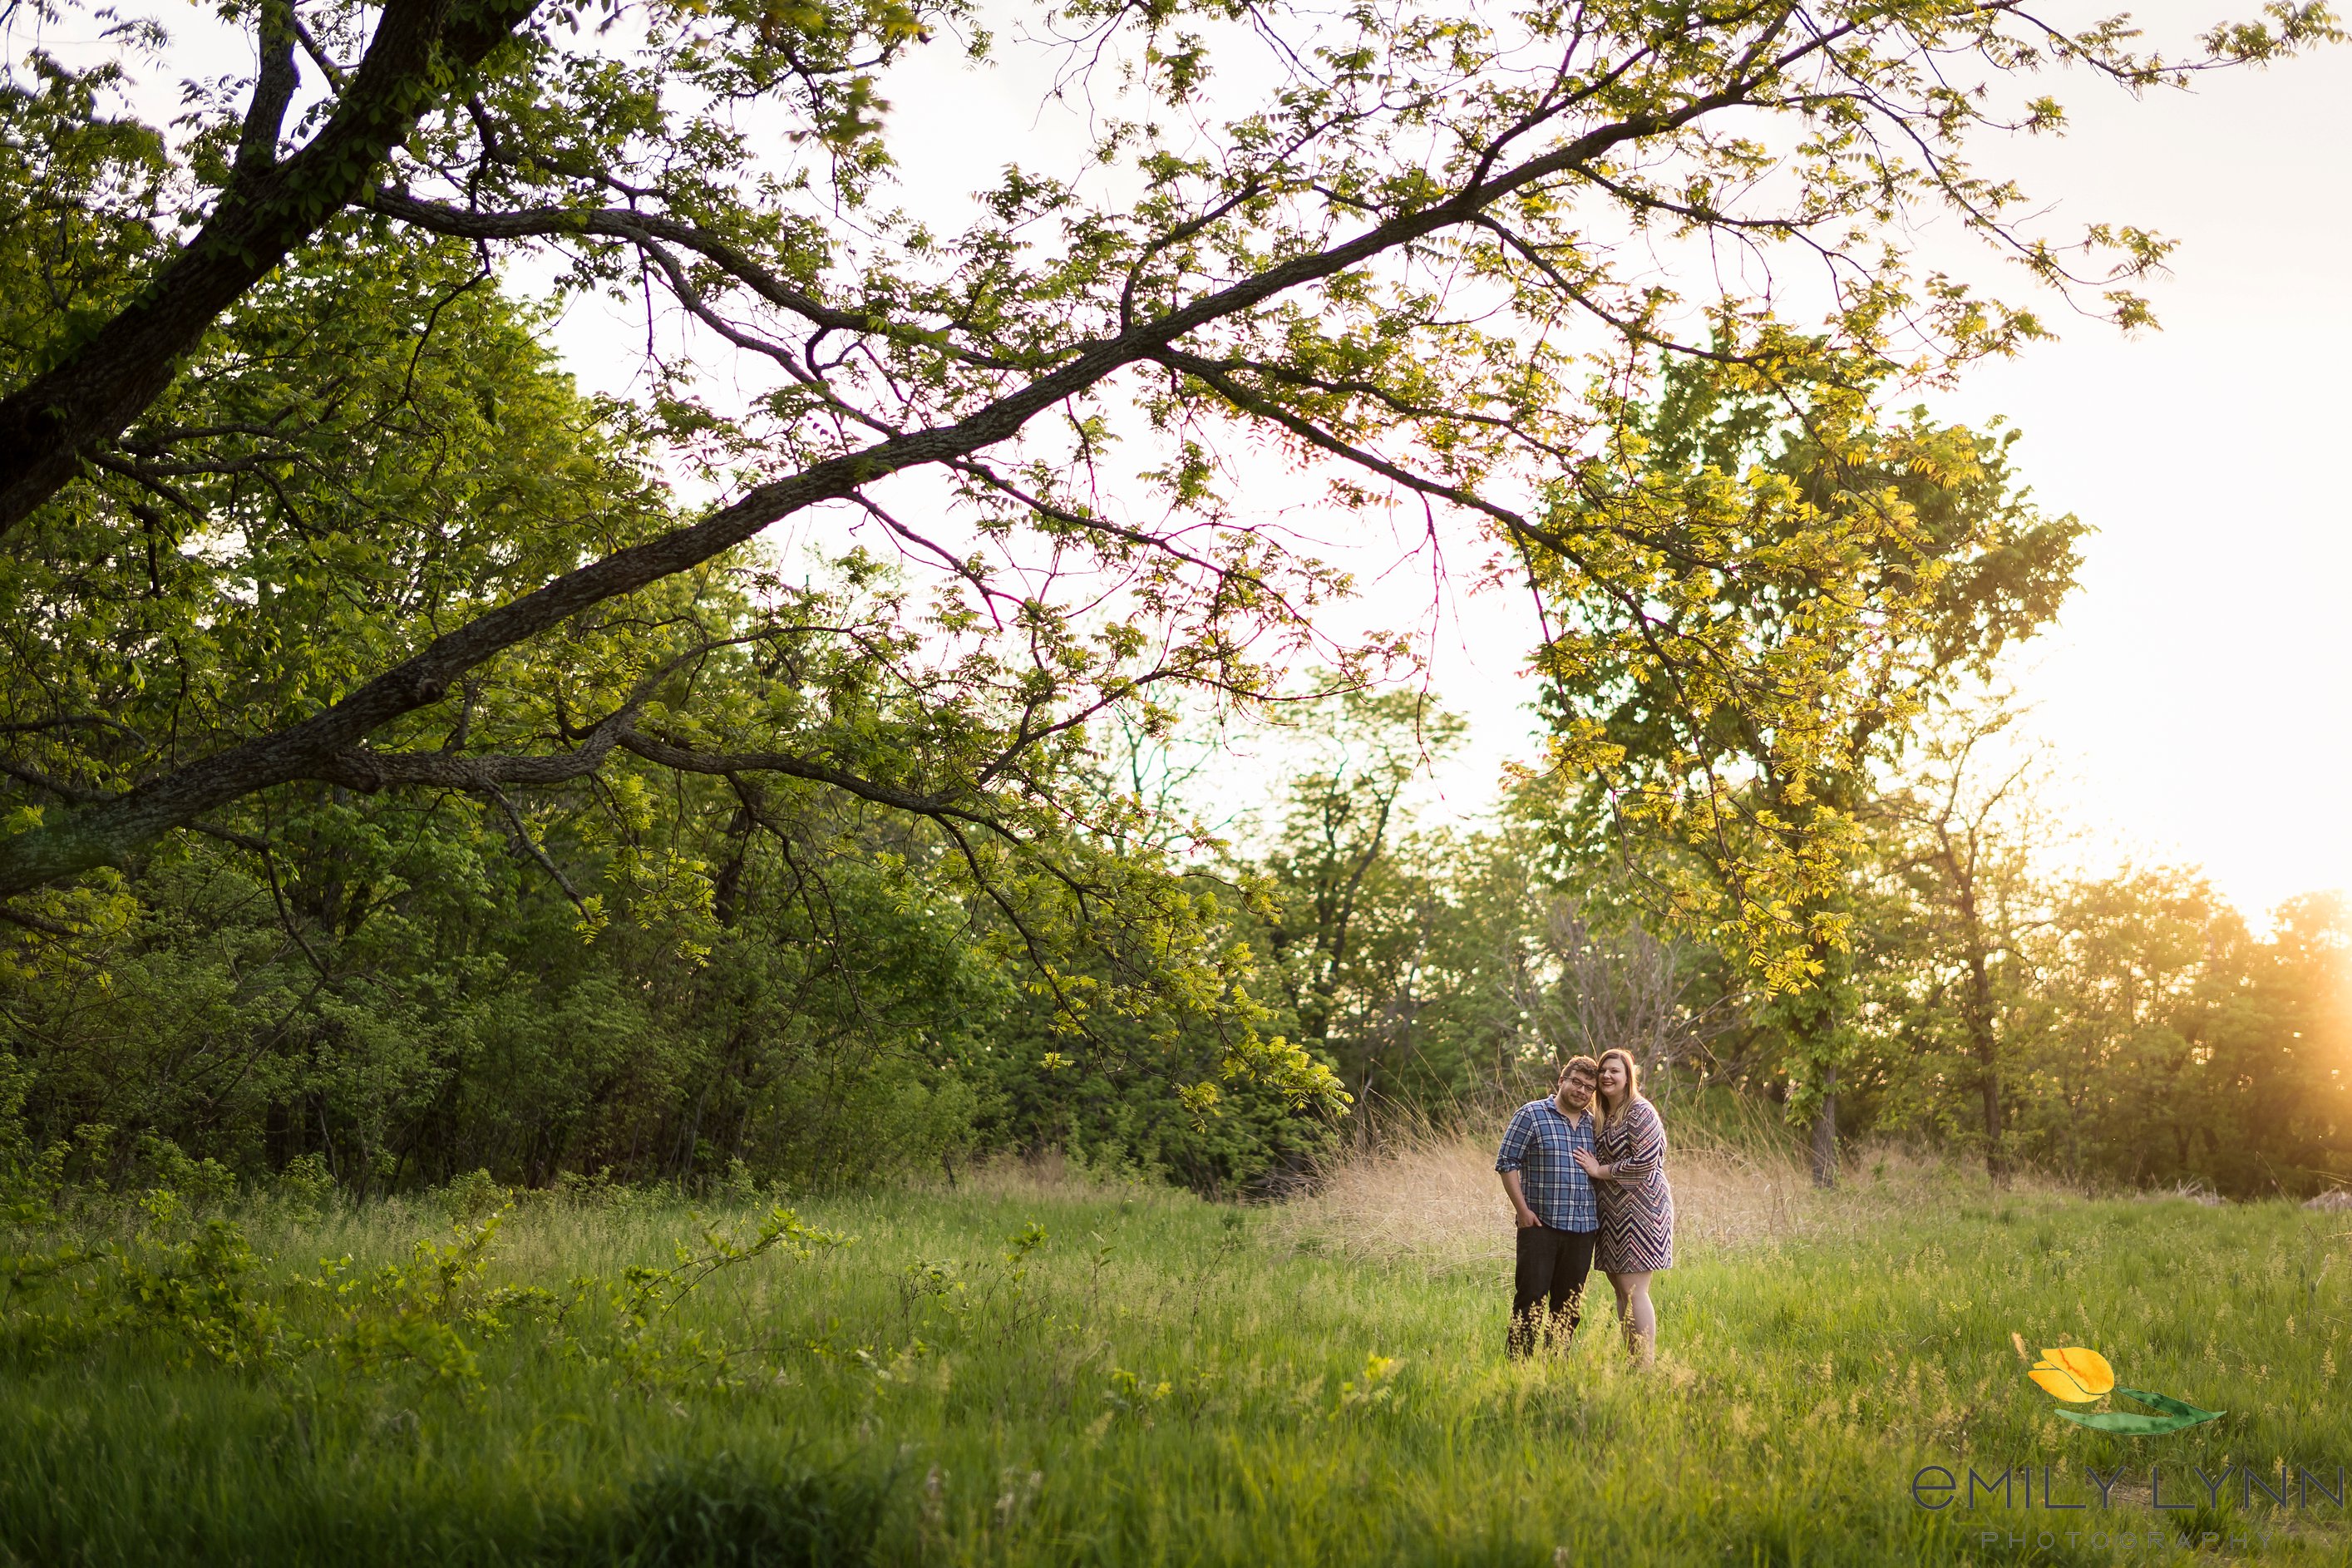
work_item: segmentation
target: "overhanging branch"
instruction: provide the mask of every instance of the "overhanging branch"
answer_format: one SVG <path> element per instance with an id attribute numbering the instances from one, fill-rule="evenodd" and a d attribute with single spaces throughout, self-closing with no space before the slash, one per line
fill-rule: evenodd
<path id="1" fill-rule="evenodd" d="M 366 751 L 364 739 L 402 716 L 436 703 L 473 668 L 593 606 L 709 562 L 780 520 L 910 468 L 955 463 L 1017 434 L 1031 418 L 1132 365 L 1160 360 L 1190 333 L 1447 228 L 1468 223 L 1504 199 L 1640 140 L 1670 132 L 1746 98 L 1758 79 L 1744 73 L 1669 111 L 1635 114 L 1601 127 L 1425 206 L 1396 214 L 1339 244 L 1288 258 L 1107 339 L 1072 345 L 1072 359 L 947 424 L 885 438 L 754 489 L 699 521 L 593 562 L 478 616 L 306 721 L 180 768 L 122 797 L 85 806 L 0 843 L 0 899 L 117 859 L 142 844 L 244 795 L 298 778 L 326 778 L 364 788 L 421 780 L 424 772 L 479 766 L 482 759 Z M 394 0 L 330 130 L 279 168 L 281 174 L 311 157 L 392 66 L 391 40 L 423 27 L 410 46 L 432 53 L 435 28 L 464 29 L 419 0 Z M 552 783 L 593 770 L 577 754 L 514 761 Z M 271 263 L 302 236 L 282 214 L 267 250 Z M 6 413 L 47 380 L 0 405 L 0 453 L 11 439 Z M 503 34 L 477 24 L 467 46 L 484 51 Z M 235 289 L 189 327 L 191 343 Z M 0 525 L 23 513 L 0 495 Z M 1798 47 L 1797 55 L 1824 46 L 1818 38 Z M 93 344 L 121 326 L 124 317 L 101 331 Z"/>

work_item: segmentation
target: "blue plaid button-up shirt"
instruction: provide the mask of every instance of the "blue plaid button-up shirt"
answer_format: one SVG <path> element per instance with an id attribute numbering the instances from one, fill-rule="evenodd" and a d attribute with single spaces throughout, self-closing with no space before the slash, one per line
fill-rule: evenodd
<path id="1" fill-rule="evenodd" d="M 1572 1159 L 1574 1151 L 1594 1149 L 1592 1121 L 1588 1112 L 1570 1117 L 1563 1113 L 1552 1099 L 1527 1102 L 1515 1112 L 1502 1139 L 1496 1167 L 1497 1173 L 1520 1172 L 1522 1190 L 1531 1210 L 1545 1226 L 1562 1230 L 1591 1231 L 1600 1228 L 1595 1198 L 1589 1179 Z"/>

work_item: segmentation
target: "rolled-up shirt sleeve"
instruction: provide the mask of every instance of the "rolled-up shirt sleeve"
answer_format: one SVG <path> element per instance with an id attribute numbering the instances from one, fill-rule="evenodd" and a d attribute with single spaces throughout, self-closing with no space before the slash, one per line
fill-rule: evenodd
<path id="1" fill-rule="evenodd" d="M 1532 1120 L 1523 1108 L 1514 1114 L 1502 1138 L 1495 1168 L 1499 1173 L 1508 1173 L 1521 1170 L 1528 1145 L 1534 1137 L 1534 1127 Z"/>

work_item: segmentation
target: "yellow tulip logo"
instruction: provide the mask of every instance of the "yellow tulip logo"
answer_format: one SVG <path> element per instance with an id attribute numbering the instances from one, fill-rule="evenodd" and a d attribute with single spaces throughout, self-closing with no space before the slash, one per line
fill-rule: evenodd
<path id="1" fill-rule="evenodd" d="M 2114 1393 L 2161 1413 L 2155 1415 L 2126 1411 L 2083 1411 L 2061 1407 L 2054 1413 L 2082 1426 L 2124 1436 L 2156 1436 L 2178 1431 L 2217 1419 L 2225 1412 L 2209 1411 L 2169 1396 L 2116 1385 L 2113 1366 L 2099 1352 L 2077 1345 L 2043 1350 L 2038 1362 L 2030 1356 L 2021 1335 L 2011 1335 L 2021 1358 L 2032 1361 L 2027 1374 L 2041 1388 L 2066 1405 L 2087 1405 Z"/>
<path id="2" fill-rule="evenodd" d="M 2115 1379 L 2110 1363 L 2097 1352 L 2078 1346 L 2042 1351 L 2042 1357 L 2028 1373 L 2032 1381 L 2058 1399 L 2073 1403 L 2089 1403 L 2114 1390 Z"/>

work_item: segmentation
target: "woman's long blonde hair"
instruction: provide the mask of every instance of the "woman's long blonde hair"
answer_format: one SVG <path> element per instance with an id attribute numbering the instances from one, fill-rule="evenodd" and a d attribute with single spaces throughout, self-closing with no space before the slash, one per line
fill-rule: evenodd
<path id="1" fill-rule="evenodd" d="M 1622 1117 L 1635 1102 L 1644 1101 L 1645 1098 L 1642 1092 L 1639 1064 L 1630 1051 L 1618 1047 L 1602 1051 L 1598 1060 L 1602 1068 L 1612 1058 L 1623 1063 L 1627 1078 L 1627 1089 L 1620 1108 L 1612 1112 L 1599 1087 L 1599 1071 L 1597 1068 L 1594 1097 L 1591 1111 L 1596 1137 L 1612 1122 Z"/>

